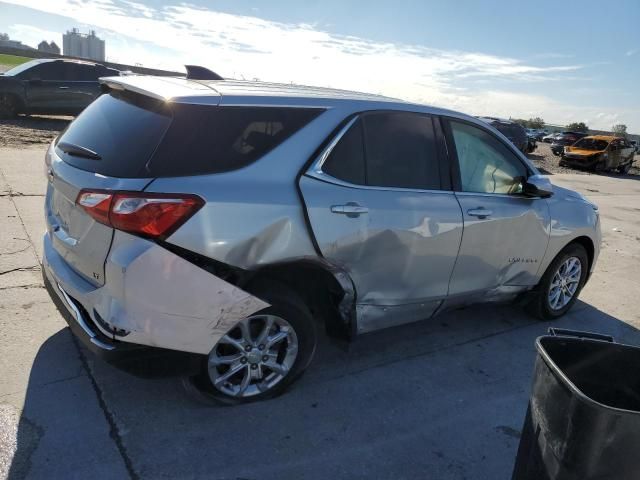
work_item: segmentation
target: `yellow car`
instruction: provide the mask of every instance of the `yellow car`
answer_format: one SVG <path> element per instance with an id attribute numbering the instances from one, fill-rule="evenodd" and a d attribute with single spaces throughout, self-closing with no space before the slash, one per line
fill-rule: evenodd
<path id="1" fill-rule="evenodd" d="M 625 138 L 613 136 L 597 135 L 584 137 L 579 140 L 571 146 L 564 147 L 564 151 L 560 161 L 560 166 L 569 165 L 592 169 L 596 171 L 609 171 L 616 170 L 620 173 L 628 173 L 634 160 L 635 149 Z"/>

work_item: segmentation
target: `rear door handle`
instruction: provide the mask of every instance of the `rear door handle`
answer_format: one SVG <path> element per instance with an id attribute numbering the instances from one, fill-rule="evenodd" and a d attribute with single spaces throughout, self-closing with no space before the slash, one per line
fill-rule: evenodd
<path id="1" fill-rule="evenodd" d="M 335 205 L 331 207 L 331 212 L 339 214 L 344 214 L 350 217 L 357 217 L 362 214 L 367 214 L 370 210 L 366 207 L 351 202 L 344 205 Z"/>
<path id="2" fill-rule="evenodd" d="M 66 90 L 70 88 L 67 86 L 59 86 L 61 87 L 57 87 L 62 90 Z"/>
<path id="3" fill-rule="evenodd" d="M 493 212 L 490 210 L 489 210 L 482 207 L 475 209 L 471 209 L 467 211 L 468 215 L 477 217 L 481 219 L 487 218 L 487 217 L 491 216 Z"/>

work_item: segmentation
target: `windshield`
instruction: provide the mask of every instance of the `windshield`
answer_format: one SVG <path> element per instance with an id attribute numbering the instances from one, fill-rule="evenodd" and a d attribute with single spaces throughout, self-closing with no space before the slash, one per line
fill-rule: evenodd
<path id="1" fill-rule="evenodd" d="M 19 65 L 3 73 L 6 76 L 15 76 L 39 64 L 44 63 L 40 60 L 32 60 Z"/>
<path id="2" fill-rule="evenodd" d="M 607 141 L 590 138 L 582 138 L 572 146 L 576 148 L 581 148 L 581 149 L 598 151 L 606 149 L 608 145 Z"/>

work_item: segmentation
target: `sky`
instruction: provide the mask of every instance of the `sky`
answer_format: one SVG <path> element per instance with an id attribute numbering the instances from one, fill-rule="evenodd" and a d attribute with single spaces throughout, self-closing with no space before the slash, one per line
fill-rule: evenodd
<path id="1" fill-rule="evenodd" d="M 106 60 L 182 71 L 184 64 L 201 64 L 227 77 L 334 87 L 384 94 L 420 103 L 444 107 L 472 114 L 519 118 L 541 117 L 548 123 L 563 125 L 583 121 L 592 128 L 608 130 L 616 123 L 626 123 L 629 133 L 640 133 L 640 0 L 571 2 L 539 0 L 535 2 L 484 0 L 450 0 L 324 1 L 274 0 L 267 2 L 244 0 L 135 0 L 0 0 L 0 31 L 34 48 L 43 39 L 62 45 L 62 33 L 75 26 L 85 33 L 92 29 L 106 41 Z"/>

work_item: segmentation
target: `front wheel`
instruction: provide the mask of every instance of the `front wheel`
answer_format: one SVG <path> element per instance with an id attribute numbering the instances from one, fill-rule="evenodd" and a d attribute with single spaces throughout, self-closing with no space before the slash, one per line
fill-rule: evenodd
<path id="1" fill-rule="evenodd" d="M 552 320 L 562 316 L 573 306 L 586 280 L 588 269 L 588 258 L 585 248 L 578 244 L 570 244 L 560 252 L 547 269 L 535 290 L 535 295 L 527 307 L 529 313 L 541 320 Z"/>
<path id="2" fill-rule="evenodd" d="M 316 347 L 317 337 L 314 321 L 308 309 L 293 291 L 274 283 L 266 293 L 258 296 L 268 302 L 271 306 L 238 322 L 217 343 L 208 356 L 199 375 L 183 379 L 183 384 L 188 393 L 200 401 L 231 405 L 270 398 L 280 394 L 303 373 L 311 361 Z"/>

